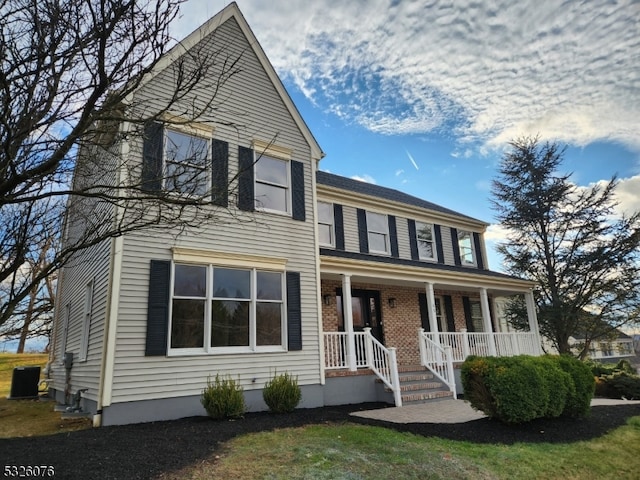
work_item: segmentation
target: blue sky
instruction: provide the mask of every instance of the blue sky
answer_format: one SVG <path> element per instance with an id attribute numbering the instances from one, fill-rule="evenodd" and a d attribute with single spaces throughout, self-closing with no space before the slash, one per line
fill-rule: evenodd
<path id="1" fill-rule="evenodd" d="M 412 1 L 239 0 L 238 4 L 304 118 L 326 154 L 320 169 L 401 190 L 494 224 L 494 217 L 489 202 L 491 181 L 508 140 L 524 135 L 536 135 L 568 145 L 564 166 L 576 184 L 584 187 L 610 179 L 616 173 L 620 179 L 619 212 L 640 210 L 640 2 L 503 1 L 463 2 Z M 185 36 L 228 3 L 220 0 L 187 0 L 172 33 L 177 39 Z M 490 245 L 490 268 L 500 270 L 500 261 L 491 247 L 505 235 L 500 228 L 493 224 L 485 235 Z"/>

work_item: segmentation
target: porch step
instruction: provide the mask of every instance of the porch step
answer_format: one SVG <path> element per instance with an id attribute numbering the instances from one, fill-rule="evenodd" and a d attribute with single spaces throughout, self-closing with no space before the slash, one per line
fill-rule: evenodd
<path id="1" fill-rule="evenodd" d="M 403 405 L 423 403 L 454 397 L 452 393 L 445 384 L 435 378 L 433 374 L 421 366 L 398 366 L 401 395 Z"/>

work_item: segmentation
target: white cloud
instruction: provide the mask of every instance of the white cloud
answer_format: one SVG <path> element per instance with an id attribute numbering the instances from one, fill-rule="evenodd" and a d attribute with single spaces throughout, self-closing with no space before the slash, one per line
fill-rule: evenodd
<path id="1" fill-rule="evenodd" d="M 406 152 L 408 157 L 414 168 L 418 171 L 419 169 L 419 167 L 414 158 L 407 150 Z"/>
<path id="2" fill-rule="evenodd" d="M 484 234 L 484 239 L 489 242 L 501 242 L 506 240 L 510 230 L 499 224 L 492 224 L 487 227 L 487 229 Z"/>
<path id="3" fill-rule="evenodd" d="M 375 179 L 371 176 L 367 174 L 362 174 L 364 175 L 354 175 L 350 177 L 352 179 L 368 183 L 375 184 L 377 183 Z"/>
<path id="4" fill-rule="evenodd" d="M 404 170 L 402 169 L 400 169 L 395 172 L 395 176 L 399 176 L 403 174 L 404 174 Z"/>
<path id="5" fill-rule="evenodd" d="M 456 137 L 496 145 L 522 134 L 537 134 L 581 146 L 596 140 L 615 140 L 640 150 L 640 101 L 640 69 L 637 53 L 640 49 L 640 8 L 635 0 L 578 2 L 500 1 L 471 3 L 460 0 L 447 5 L 425 1 L 357 0 L 344 2 L 293 0 L 282 2 L 243 0 L 241 8 L 278 73 L 294 82 L 307 97 L 319 107 L 373 131 L 387 134 L 427 132 L 440 129 L 455 130 Z M 188 33 L 215 7 L 202 0 L 188 0 L 183 9 L 186 14 L 174 32 L 177 37 Z"/>

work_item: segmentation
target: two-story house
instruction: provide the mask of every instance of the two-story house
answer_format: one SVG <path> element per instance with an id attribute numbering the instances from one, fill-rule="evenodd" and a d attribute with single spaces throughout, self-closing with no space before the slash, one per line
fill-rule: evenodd
<path id="1" fill-rule="evenodd" d="M 249 410 L 265 410 L 261 389 L 276 373 L 289 372 L 297 377 L 303 393 L 302 408 L 385 399 L 398 405 L 440 394 L 418 394 L 407 373 L 418 370 L 419 379 L 443 380 L 450 395 L 455 393 L 453 365 L 469 354 L 493 355 L 540 352 L 530 282 L 487 270 L 483 235 L 485 223 L 400 192 L 318 171 L 324 154 L 296 108 L 236 4 L 232 3 L 169 52 L 165 64 L 142 81 L 130 104 L 159 110 L 172 87 L 171 62 L 191 49 L 230 49 L 240 53 L 240 71 L 221 86 L 209 83 L 190 93 L 187 102 L 215 93 L 225 98 L 225 107 L 201 113 L 196 122 L 171 111 L 161 120 L 147 125 L 142 135 L 124 135 L 106 151 L 98 148 L 80 151 L 95 163 L 136 164 L 146 188 L 182 195 L 186 177 L 191 191 L 214 192 L 210 208 L 217 208 L 216 221 L 178 231 L 160 229 L 132 231 L 89 248 L 61 270 L 50 363 L 51 393 L 63 404 L 79 391 L 83 410 L 92 414 L 97 425 L 121 424 L 201 415 L 200 395 L 209 376 L 228 375 L 241 382 Z M 500 333 L 492 308 L 496 296 L 524 295 L 528 302 L 531 333 Z M 98 204 L 92 206 L 117 218 L 123 213 Z M 70 226 L 77 211 L 71 204 L 66 218 Z M 167 176 L 180 167 L 185 175 Z"/>

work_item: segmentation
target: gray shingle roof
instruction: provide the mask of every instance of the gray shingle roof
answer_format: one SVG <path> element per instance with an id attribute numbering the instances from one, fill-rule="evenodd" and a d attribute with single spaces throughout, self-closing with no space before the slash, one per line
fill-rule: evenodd
<path id="1" fill-rule="evenodd" d="M 328 186 L 397 202 L 412 206 L 471 220 L 477 222 L 488 223 L 460 213 L 431 202 L 407 194 L 393 189 L 356 180 L 322 171 L 318 171 L 316 175 L 317 183 Z"/>

